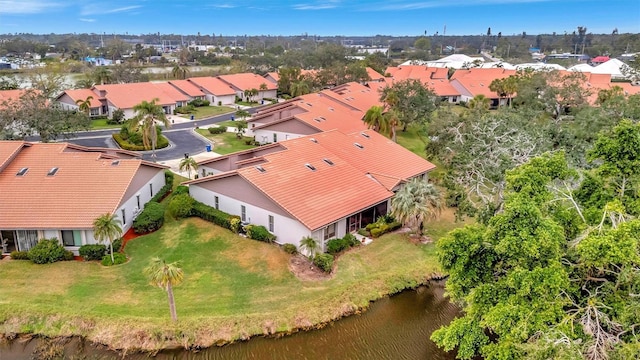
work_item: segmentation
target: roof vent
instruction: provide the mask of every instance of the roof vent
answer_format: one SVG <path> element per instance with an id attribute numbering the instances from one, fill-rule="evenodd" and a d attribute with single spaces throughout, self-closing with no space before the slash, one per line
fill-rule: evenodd
<path id="1" fill-rule="evenodd" d="M 357 143 L 354 143 L 355 146 L 361 149 L 365 148 L 364 147 L 364 146 L 356 142 Z"/>
<path id="2" fill-rule="evenodd" d="M 334 111 L 334 108 L 330 107 L 327 109 L 332 112 Z"/>
<path id="3" fill-rule="evenodd" d="M 370 137 L 367 133 L 363 132 L 361 132 L 361 135 L 366 138 L 370 138 Z"/>
<path id="4" fill-rule="evenodd" d="M 311 141 L 315 143 L 318 143 L 317 139 L 313 138 L 310 138 L 310 142 Z"/>
<path id="5" fill-rule="evenodd" d="M 329 165 L 333 166 L 334 164 L 331 160 L 327 158 L 323 158 L 323 161 Z"/>
<path id="6" fill-rule="evenodd" d="M 120 161 L 121 160 L 116 160 L 112 161 L 111 165 L 114 166 L 115 166 L 119 165 Z"/>
<path id="7" fill-rule="evenodd" d="M 317 169 L 312 165 L 308 163 L 306 163 L 305 166 L 306 167 L 311 170 L 314 171 Z"/>
<path id="8" fill-rule="evenodd" d="M 258 171 L 262 173 L 266 172 L 266 171 L 262 166 L 258 165 L 254 167 L 258 170 Z"/>
<path id="9" fill-rule="evenodd" d="M 51 168 L 47 174 L 47 176 L 53 176 L 57 173 L 58 169 L 58 167 L 55 167 Z"/>
<path id="10" fill-rule="evenodd" d="M 21 168 L 16 174 L 16 176 L 23 176 L 27 173 L 28 169 L 29 168 Z"/>

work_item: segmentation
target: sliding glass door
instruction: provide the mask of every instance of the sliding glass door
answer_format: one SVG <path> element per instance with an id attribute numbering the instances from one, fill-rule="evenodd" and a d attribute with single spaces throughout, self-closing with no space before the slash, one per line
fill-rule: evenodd
<path id="1" fill-rule="evenodd" d="M 36 245 L 38 241 L 37 232 L 36 230 L 17 230 L 16 233 L 17 242 L 19 251 L 27 251 Z"/>

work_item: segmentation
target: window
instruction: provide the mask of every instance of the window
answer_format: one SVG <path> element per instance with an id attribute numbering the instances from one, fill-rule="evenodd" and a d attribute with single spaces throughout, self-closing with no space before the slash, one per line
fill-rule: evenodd
<path id="1" fill-rule="evenodd" d="M 241 220 L 242 222 L 246 222 L 246 207 L 243 205 L 241 205 Z"/>
<path id="2" fill-rule="evenodd" d="M 140 203 L 140 195 L 136 195 L 137 207 L 139 209 L 141 208 Z"/>
<path id="3" fill-rule="evenodd" d="M 58 169 L 58 167 L 55 167 L 51 168 L 47 174 L 47 176 L 53 176 L 57 173 Z"/>
<path id="4" fill-rule="evenodd" d="M 92 116 L 96 116 L 100 115 L 100 109 L 98 108 L 91 108 L 90 111 L 90 115 Z"/>
<path id="5" fill-rule="evenodd" d="M 324 230 L 324 240 L 327 240 L 332 238 L 335 237 L 336 231 L 336 223 L 335 223 L 328 225 Z"/>
<path id="6" fill-rule="evenodd" d="M 314 171 L 317 169 L 314 166 L 308 163 L 306 163 L 305 166 L 306 167 L 312 171 Z"/>
<path id="7" fill-rule="evenodd" d="M 277 138 L 277 133 L 273 133 L 273 141 L 274 143 L 278 141 Z"/>
<path id="8" fill-rule="evenodd" d="M 219 198 L 218 196 L 214 196 L 214 205 L 215 209 L 219 210 Z"/>
<path id="9" fill-rule="evenodd" d="M 122 224 L 123 225 L 127 224 L 126 223 L 126 211 L 127 210 L 123 209 L 121 210 Z"/>
<path id="10" fill-rule="evenodd" d="M 328 164 L 328 165 L 333 166 L 334 164 L 331 160 L 327 158 L 323 158 L 323 161 Z"/>
<path id="11" fill-rule="evenodd" d="M 81 232 L 78 230 L 62 230 L 61 233 L 62 240 L 64 246 L 68 246 L 70 247 L 75 246 L 79 246 L 78 247 L 82 245 L 82 241 Z"/>
<path id="12" fill-rule="evenodd" d="M 268 217 L 268 227 L 269 231 L 273 233 L 274 231 L 274 216 L 270 215 Z"/>
<path id="13" fill-rule="evenodd" d="M 151 183 L 149 184 L 150 192 L 150 196 L 153 197 L 153 184 Z"/>
<path id="14" fill-rule="evenodd" d="M 27 173 L 28 169 L 29 168 L 21 168 L 16 174 L 16 176 L 23 176 Z"/>

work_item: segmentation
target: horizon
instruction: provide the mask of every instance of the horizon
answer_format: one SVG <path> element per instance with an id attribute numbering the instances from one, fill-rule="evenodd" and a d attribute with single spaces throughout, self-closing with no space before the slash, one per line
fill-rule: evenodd
<path id="1" fill-rule="evenodd" d="M 478 36 L 487 34 L 489 27 L 492 35 L 512 36 L 521 34 L 534 35 L 573 33 L 579 25 L 587 28 L 587 34 L 611 34 L 616 28 L 619 33 L 640 33 L 640 3 L 636 0 L 621 0 L 605 3 L 593 0 L 462 0 L 454 3 L 444 0 L 387 1 L 373 0 L 348 1 L 340 0 L 304 0 L 297 2 L 275 0 L 267 4 L 261 4 L 251 0 L 215 1 L 205 4 L 191 0 L 176 2 L 159 0 L 152 3 L 147 0 L 111 0 L 99 3 L 77 0 L 64 3 L 48 0 L 0 0 L 0 34 L 8 35 L 21 34 L 45 35 L 50 34 L 102 34 L 136 36 L 153 34 L 176 35 L 212 35 L 228 37 L 249 36 L 295 36 L 348 37 L 353 36 L 372 37 L 379 36 L 406 37 L 443 35 L 450 36 Z"/>

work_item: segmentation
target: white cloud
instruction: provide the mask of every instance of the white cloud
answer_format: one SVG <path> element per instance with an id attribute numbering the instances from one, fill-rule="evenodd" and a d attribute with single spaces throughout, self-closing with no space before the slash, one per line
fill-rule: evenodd
<path id="1" fill-rule="evenodd" d="M 78 19 L 83 22 L 95 22 L 96 20 L 97 19 L 83 18 Z"/>
<path id="2" fill-rule="evenodd" d="M 58 3 L 45 0 L 0 0 L 0 14 L 31 14 L 44 12 L 48 10 L 63 7 L 67 5 Z"/>
<path id="3" fill-rule="evenodd" d="M 91 5 L 87 5 L 82 8 L 81 13 L 82 16 L 91 15 L 110 14 L 117 13 L 128 12 L 132 10 L 138 9 L 142 7 L 141 5 L 134 5 L 116 8 L 110 9 L 104 4 L 93 4 Z"/>
<path id="4" fill-rule="evenodd" d="M 237 6 L 230 4 L 216 4 L 209 6 L 215 8 L 228 9 L 234 8 Z"/>
<path id="5" fill-rule="evenodd" d="M 451 7 L 466 6 L 507 4 L 524 3 L 531 3 L 555 1 L 556 0 L 460 0 L 456 1 L 440 0 L 435 0 L 431 1 L 424 1 L 408 3 L 403 1 L 370 8 L 370 10 L 411 10 L 442 7 Z"/>
<path id="6" fill-rule="evenodd" d="M 298 4 L 293 6 L 294 9 L 299 10 L 319 10 L 336 8 L 337 6 L 338 5 L 330 4 L 313 5 L 309 4 Z"/>

